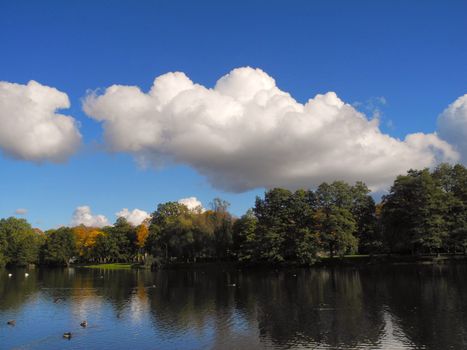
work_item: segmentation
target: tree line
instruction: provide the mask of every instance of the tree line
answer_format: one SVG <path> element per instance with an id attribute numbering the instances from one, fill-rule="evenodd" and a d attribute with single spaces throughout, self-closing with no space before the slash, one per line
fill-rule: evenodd
<path id="1" fill-rule="evenodd" d="M 257 196 L 254 207 L 238 218 L 229 213 L 229 203 L 219 198 L 214 199 L 209 210 L 200 208 L 191 209 L 177 202 L 160 203 L 149 219 L 136 227 L 119 217 L 114 225 L 101 228 L 85 227 L 62 227 L 43 232 L 33 228 L 26 220 L 12 217 L 0 220 L 0 265 L 24 265 L 31 264 L 68 265 L 72 263 L 107 263 L 111 262 L 154 263 L 210 261 L 225 260 L 249 263 L 293 263 L 308 265 L 323 257 L 342 256 L 348 254 L 378 254 L 389 253 L 404 254 L 467 253 L 467 169 L 462 165 L 442 164 L 435 169 L 411 170 L 396 179 L 388 192 L 377 205 L 363 181 L 350 185 L 342 181 L 322 184 L 314 190 L 290 190 L 279 188 L 267 190 L 262 198 Z"/>

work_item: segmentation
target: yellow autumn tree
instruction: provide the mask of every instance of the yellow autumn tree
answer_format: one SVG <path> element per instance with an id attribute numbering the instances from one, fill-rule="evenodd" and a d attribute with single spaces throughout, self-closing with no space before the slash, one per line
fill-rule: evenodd
<path id="1" fill-rule="evenodd" d="M 80 257 L 87 259 L 92 255 L 92 250 L 96 244 L 96 240 L 99 235 L 104 235 L 104 233 L 97 228 L 92 227 L 88 227 L 81 225 L 73 228 L 73 232 L 75 236 L 76 242 L 76 246 Z"/>
<path id="2" fill-rule="evenodd" d="M 146 225 L 142 224 L 136 228 L 136 244 L 140 250 L 141 249 L 144 247 L 144 246 L 149 233 L 148 227 Z"/>

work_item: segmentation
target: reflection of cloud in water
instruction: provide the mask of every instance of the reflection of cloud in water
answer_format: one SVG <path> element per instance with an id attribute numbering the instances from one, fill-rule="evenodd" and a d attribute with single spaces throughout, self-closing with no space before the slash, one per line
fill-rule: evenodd
<path id="1" fill-rule="evenodd" d="M 149 304 L 147 292 L 147 287 L 144 286 L 144 281 L 140 279 L 138 281 L 138 285 L 135 290 L 134 294 L 132 295 L 129 301 L 130 316 L 132 323 L 142 323 L 143 319 L 147 317 L 150 305 Z"/>
<path id="2" fill-rule="evenodd" d="M 399 327 L 397 317 L 392 314 L 389 310 L 385 309 L 383 312 L 383 318 L 384 326 L 382 335 L 379 341 L 382 344 L 377 349 L 389 349 L 393 350 L 413 348 L 416 346 L 408 339 L 403 330 Z"/>
<path id="3" fill-rule="evenodd" d="M 68 270 L 54 269 L 37 269 L 25 280 L 23 270 L 15 271 L 12 279 L 0 270 L 0 348 L 62 349 L 67 344 L 81 349 L 94 348 L 119 349 L 127 348 L 144 349 L 256 349 L 260 348 L 392 350 L 425 349 L 465 349 L 467 297 L 466 263 L 450 266 L 370 266 L 357 269 L 341 268 L 323 268 L 271 271 L 256 270 L 246 271 L 223 271 L 217 269 L 205 272 L 186 270 L 152 272 L 148 271 L 102 271 L 76 269 L 72 275 Z M 63 343 L 61 336 L 65 330 L 76 334 L 71 343 Z M 6 328 L 8 319 L 17 319 L 17 327 Z M 89 327 L 83 330 L 78 323 L 85 319 L 89 322 Z M 236 289 L 226 286 L 233 281 L 237 284 Z"/>
<path id="4" fill-rule="evenodd" d="M 102 313 L 102 309 L 104 305 L 104 301 L 102 296 L 98 294 L 98 290 L 94 286 L 94 282 L 92 279 L 84 278 L 79 278 L 82 276 L 78 275 L 73 277 L 73 287 L 71 297 L 72 313 L 75 319 L 80 322 L 89 318 L 97 318 Z"/>

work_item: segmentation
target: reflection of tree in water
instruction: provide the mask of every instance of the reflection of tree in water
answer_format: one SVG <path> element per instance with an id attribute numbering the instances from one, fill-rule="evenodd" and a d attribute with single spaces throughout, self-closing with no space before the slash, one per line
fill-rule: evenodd
<path id="1" fill-rule="evenodd" d="M 0 311 L 16 310 L 22 307 L 22 305 L 26 303 L 33 298 L 36 297 L 36 293 L 38 289 L 38 275 L 36 271 L 32 272 L 28 271 L 30 275 L 26 278 L 24 275 L 27 270 L 25 269 L 20 269 L 8 270 L 0 268 Z M 13 277 L 8 277 L 9 272 L 13 274 Z"/>
<path id="2" fill-rule="evenodd" d="M 151 310 L 156 328 L 171 333 L 182 333 L 190 329 L 194 329 L 198 332 L 202 332 L 205 328 L 218 322 L 225 316 L 233 311 L 235 289 L 227 286 L 229 273 L 218 269 L 163 271 L 158 274 L 157 288 L 151 289 L 149 293 Z"/>
<path id="3" fill-rule="evenodd" d="M 116 315 L 124 315 L 131 299 L 138 290 L 141 298 L 141 288 L 153 285 L 153 280 L 151 271 L 113 270 L 75 269 L 50 268 L 52 269 L 40 269 L 29 271 L 29 277 L 24 277 L 25 269 L 5 270 L 0 270 L 0 311 L 19 308 L 31 298 L 40 297 L 46 302 L 50 302 L 59 306 L 70 303 L 74 310 L 79 310 L 85 304 L 99 305 L 105 302 L 109 302 L 115 310 Z M 12 278 L 7 277 L 9 272 L 13 273 Z"/>
<path id="4" fill-rule="evenodd" d="M 156 327 L 172 335 L 181 334 L 194 328 L 201 332 L 208 327 L 213 327 L 213 343 L 225 345 L 226 339 L 239 338 L 239 334 L 248 337 L 258 333 L 262 342 L 280 345 L 322 343 L 334 346 L 342 345 L 371 344 L 377 343 L 383 329 L 382 306 L 376 297 L 371 301 L 372 296 L 377 296 L 378 290 L 372 286 L 364 286 L 357 271 L 338 269 L 309 269 L 296 272 L 288 271 L 221 271 L 168 271 L 160 274 L 158 286 L 150 296 L 151 310 Z M 235 288 L 227 285 L 236 284 Z"/>
<path id="5" fill-rule="evenodd" d="M 149 312 L 156 331 L 163 341 L 173 337 L 197 337 L 213 348 L 257 348 L 267 346 L 287 347 L 315 346 L 319 344 L 333 348 L 384 348 L 385 344 L 407 344 L 412 348 L 441 349 L 466 349 L 467 329 L 467 279 L 467 264 L 441 265 L 370 266 L 357 269 L 347 268 L 320 268 L 289 270 L 238 270 L 221 266 L 209 269 L 175 270 L 153 272 L 141 270 L 40 269 L 31 271 L 28 278 L 24 277 L 24 270 L 15 270 L 12 278 L 8 278 L 6 270 L 0 271 L 0 312 L 15 312 L 35 298 L 58 308 L 69 306 L 74 315 L 87 315 L 83 310 L 97 310 L 100 305 L 111 305 L 114 317 L 124 322 L 144 322 Z"/>
<path id="6" fill-rule="evenodd" d="M 404 333 L 415 346 L 422 347 L 426 349 L 467 349 L 467 281 L 465 277 L 467 273 L 467 266 L 463 264 L 450 264 L 448 265 L 431 265 L 419 266 L 409 265 L 385 270 L 381 275 L 379 280 L 385 287 L 385 295 L 390 309 Z"/>
<path id="7" fill-rule="evenodd" d="M 258 315 L 261 337 L 279 345 L 293 344 L 297 345 L 322 344 L 333 346 L 343 345 L 353 347 L 362 343 L 369 345 L 376 344 L 381 335 L 382 324 L 380 303 L 371 301 L 372 294 L 376 292 L 369 286 L 365 286 L 357 270 L 341 269 L 308 269 L 295 272 L 289 271 L 279 272 L 277 277 L 266 276 L 259 281 L 260 287 L 255 288 L 259 291 L 258 298 Z"/>

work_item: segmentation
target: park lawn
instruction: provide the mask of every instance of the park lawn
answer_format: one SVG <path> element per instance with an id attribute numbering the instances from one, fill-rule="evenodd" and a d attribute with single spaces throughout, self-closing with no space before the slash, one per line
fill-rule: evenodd
<path id="1" fill-rule="evenodd" d="M 126 263 L 112 263 L 108 264 L 101 264 L 89 265 L 83 266 L 87 268 L 102 269 L 109 269 L 113 270 L 118 269 L 130 269 L 132 268 L 132 264 Z"/>

